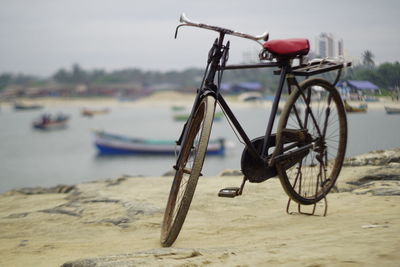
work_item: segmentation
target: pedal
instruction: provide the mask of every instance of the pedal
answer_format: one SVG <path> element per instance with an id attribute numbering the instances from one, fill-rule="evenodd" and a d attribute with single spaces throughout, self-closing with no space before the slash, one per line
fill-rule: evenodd
<path id="1" fill-rule="evenodd" d="M 226 197 L 233 198 L 237 196 L 241 195 L 241 188 L 237 187 L 226 187 L 228 188 L 221 189 L 218 194 L 219 197 Z"/>

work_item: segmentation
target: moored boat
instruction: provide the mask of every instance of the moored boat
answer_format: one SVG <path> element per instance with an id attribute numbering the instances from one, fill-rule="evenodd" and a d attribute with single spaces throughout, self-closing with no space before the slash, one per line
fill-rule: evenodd
<path id="1" fill-rule="evenodd" d="M 392 107 L 384 106 L 385 110 L 387 114 L 400 114 L 400 108 L 396 107 Z"/>
<path id="2" fill-rule="evenodd" d="M 42 109 L 43 107 L 43 106 L 35 104 L 30 104 L 18 103 L 14 103 L 14 109 L 17 110 L 35 110 Z"/>
<path id="3" fill-rule="evenodd" d="M 107 108 L 97 110 L 93 110 L 85 108 L 81 111 L 82 116 L 93 117 L 91 116 L 102 114 L 106 114 L 110 112 L 111 111 Z"/>
<path id="4" fill-rule="evenodd" d="M 182 111 L 186 109 L 184 106 L 173 105 L 171 108 L 173 111 Z"/>
<path id="5" fill-rule="evenodd" d="M 155 155 L 174 155 L 179 148 L 174 140 L 162 140 L 135 138 L 125 136 L 121 135 L 108 133 L 103 131 L 93 130 L 95 145 L 101 154 L 109 155 L 124 154 L 137 154 L 144 155 L 142 154 Z M 225 149 L 224 139 L 210 140 L 207 150 L 207 154 L 212 155 L 224 155 Z"/>
<path id="6" fill-rule="evenodd" d="M 244 102 L 248 102 L 263 101 L 263 97 L 261 93 L 257 92 L 245 92 L 247 93 L 243 93 L 238 96 L 238 100 Z"/>
<path id="7" fill-rule="evenodd" d="M 173 119 L 176 121 L 185 121 L 189 118 L 190 114 L 188 113 L 177 113 L 173 115 Z M 219 121 L 224 117 L 224 113 L 221 111 L 216 111 L 214 117 L 214 121 Z"/>
<path id="8" fill-rule="evenodd" d="M 40 119 L 34 122 L 33 121 L 33 126 L 35 129 L 46 130 L 50 130 L 66 128 L 69 120 L 69 116 L 64 114 L 59 114 L 55 117 L 53 117 L 47 114 L 43 114 Z"/>
<path id="9" fill-rule="evenodd" d="M 361 104 L 357 107 L 352 106 L 345 101 L 344 102 L 345 111 L 349 113 L 363 113 L 367 112 L 368 107 L 367 104 Z"/>

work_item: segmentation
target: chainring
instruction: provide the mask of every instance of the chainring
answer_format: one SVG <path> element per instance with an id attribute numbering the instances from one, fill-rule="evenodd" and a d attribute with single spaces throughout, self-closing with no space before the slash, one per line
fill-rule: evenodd
<path id="1" fill-rule="evenodd" d="M 266 160 L 257 159 L 251 154 L 246 146 L 242 153 L 241 162 L 241 166 L 242 172 L 249 181 L 253 183 L 259 183 L 277 175 L 277 172 L 275 166 L 267 166 Z M 264 140 L 264 136 L 262 136 L 251 140 L 251 141 L 258 154 L 261 154 L 263 147 Z M 269 148 L 270 148 L 275 146 L 275 135 L 271 135 L 271 140 L 267 146 L 267 152 Z"/>

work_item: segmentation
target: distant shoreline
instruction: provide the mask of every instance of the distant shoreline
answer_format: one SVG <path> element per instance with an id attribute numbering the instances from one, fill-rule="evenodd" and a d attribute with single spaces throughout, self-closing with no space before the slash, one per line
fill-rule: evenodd
<path id="1" fill-rule="evenodd" d="M 194 101 L 195 93 L 184 93 L 173 91 L 160 91 L 147 96 L 132 100 L 121 101 L 113 97 L 74 97 L 70 98 L 56 97 L 28 98 L 21 98 L 10 101 L 2 101 L 2 106 L 12 106 L 15 101 L 18 101 L 31 104 L 38 104 L 47 107 L 68 106 L 89 107 L 102 107 L 125 106 L 142 106 L 146 105 L 165 106 L 169 106 L 180 105 L 190 107 Z M 353 106 L 357 106 L 362 103 L 366 103 L 368 105 L 368 109 L 384 109 L 384 106 L 400 107 L 400 102 L 396 101 L 392 101 L 390 97 L 383 97 L 378 99 L 379 101 L 375 102 L 353 101 L 348 101 L 349 104 Z M 225 97 L 228 103 L 235 106 L 252 107 L 255 105 L 268 107 L 272 106 L 272 101 L 266 101 L 245 102 L 238 100 L 238 95 L 226 95 Z M 281 101 L 282 108 L 285 100 Z"/>

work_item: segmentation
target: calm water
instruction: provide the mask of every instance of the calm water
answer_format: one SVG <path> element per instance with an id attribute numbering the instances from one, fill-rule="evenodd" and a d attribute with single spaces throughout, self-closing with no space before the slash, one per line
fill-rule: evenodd
<path id="1" fill-rule="evenodd" d="M 15 188 L 37 186 L 53 186 L 59 184 L 74 184 L 83 182 L 116 177 L 122 175 L 148 175 L 158 176 L 170 170 L 175 158 L 167 156 L 115 156 L 111 157 L 99 156 L 93 144 L 91 129 L 101 129 L 112 132 L 131 136 L 164 139 L 176 139 L 182 127 L 182 123 L 173 121 L 172 116 L 173 112 L 167 107 L 130 107 L 121 105 L 113 108 L 109 114 L 87 118 L 80 115 L 81 107 L 66 107 L 48 108 L 38 111 L 15 111 L 9 107 L 2 107 L 0 114 L 0 193 Z M 347 156 L 356 155 L 378 149 L 385 149 L 400 146 L 400 115 L 386 115 L 383 110 L 369 110 L 367 114 L 348 114 L 349 135 Z M 204 175 L 214 175 L 227 168 L 239 169 L 241 153 L 244 147 L 237 141 L 227 122 L 223 120 L 215 123 L 213 127 L 212 138 L 225 137 L 229 143 L 226 157 L 206 157 Z M 233 110 L 251 138 L 261 136 L 265 131 L 267 117 L 270 111 L 260 106 L 250 108 L 237 107 Z M 71 115 L 71 120 L 67 129 L 48 132 L 44 132 L 32 129 L 32 121 L 39 117 L 43 112 L 56 113 L 61 111 Z"/>

